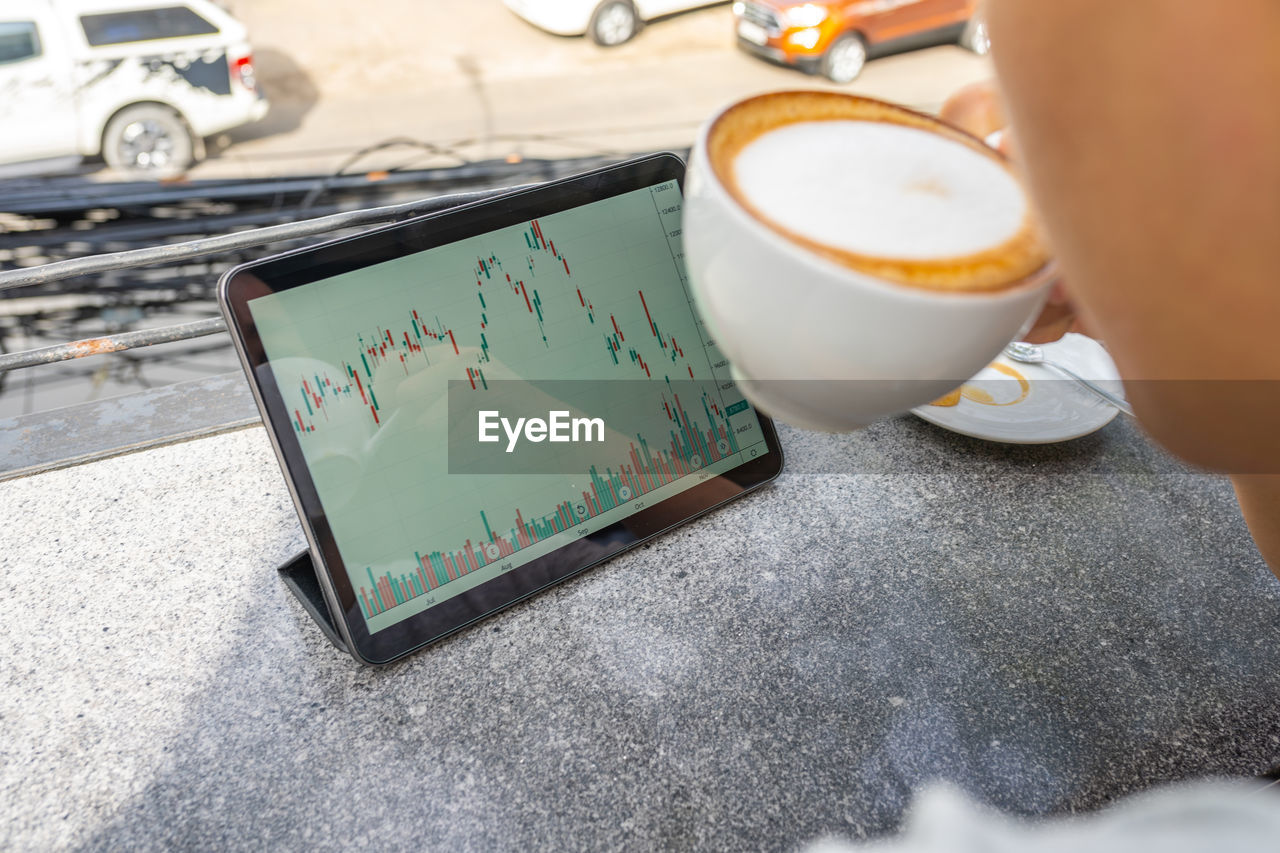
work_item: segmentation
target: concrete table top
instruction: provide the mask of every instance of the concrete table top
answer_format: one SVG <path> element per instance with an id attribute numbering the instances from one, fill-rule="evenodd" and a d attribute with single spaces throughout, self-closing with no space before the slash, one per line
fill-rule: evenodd
<path id="1" fill-rule="evenodd" d="M 1215 774 L 1254 775 L 1280 765 L 1280 586 L 1252 547 L 1227 482 L 1181 468 L 1121 418 L 1088 438 L 1050 447 L 1005 447 L 968 440 L 906 417 L 845 437 L 780 430 L 789 466 L 775 485 L 386 669 L 362 668 L 332 648 L 276 576 L 274 567 L 303 546 L 300 528 L 263 429 L 251 428 L 0 483 L 0 584 L 7 601 L 0 643 L 0 847 L 307 849 L 789 849 L 829 832 L 854 839 L 893 831 L 916 788 L 942 778 L 1005 810 L 1032 816 L 1087 809 L 1158 782 Z"/>

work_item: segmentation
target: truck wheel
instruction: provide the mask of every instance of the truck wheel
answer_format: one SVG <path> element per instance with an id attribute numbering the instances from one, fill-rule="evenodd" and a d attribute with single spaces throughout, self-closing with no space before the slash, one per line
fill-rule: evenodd
<path id="1" fill-rule="evenodd" d="M 589 25 L 588 32 L 591 38 L 596 44 L 607 47 L 619 45 L 633 38 L 639 29 L 639 20 L 637 12 L 629 0 L 609 0 L 598 7 L 593 15 Z"/>
<path id="2" fill-rule="evenodd" d="M 182 118 L 169 108 L 153 104 L 141 104 L 123 109 L 111 119 L 104 131 L 102 153 L 105 160 L 111 168 L 133 176 L 158 178 L 180 174 L 193 163 L 195 144 L 190 131 Z"/>
<path id="3" fill-rule="evenodd" d="M 974 16 L 966 26 L 961 38 L 961 45 L 979 56 L 986 56 L 990 51 L 990 37 L 985 19 L 980 16 Z"/>
<path id="4" fill-rule="evenodd" d="M 849 33 L 840 37 L 828 50 L 822 60 L 822 73 L 835 83 L 849 83 L 858 77 L 867 61 L 867 48 L 862 38 L 857 33 Z"/>

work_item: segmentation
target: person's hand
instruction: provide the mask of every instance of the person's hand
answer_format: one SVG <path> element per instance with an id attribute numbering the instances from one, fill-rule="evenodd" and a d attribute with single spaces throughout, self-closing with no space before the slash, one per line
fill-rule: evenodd
<path id="1" fill-rule="evenodd" d="M 1008 120 L 994 81 L 982 81 L 959 88 L 944 103 L 939 113 L 942 120 L 985 141 L 994 133 L 1006 131 Z M 1003 133 L 1002 143 L 1008 139 L 1008 133 Z"/>
<path id="2" fill-rule="evenodd" d="M 1014 160 L 1015 144 L 998 91 L 993 81 L 983 81 L 963 87 L 951 95 L 944 104 L 938 116 L 945 121 L 983 140 L 990 140 L 994 134 L 998 134 L 997 150 Z M 1042 311 L 1032 328 L 1023 338 L 1027 342 L 1040 344 L 1056 341 L 1069 332 L 1089 334 L 1064 283 L 1060 279 L 1052 288 Z"/>
<path id="3" fill-rule="evenodd" d="M 1045 304 L 1031 329 L 1023 335 L 1023 340 L 1029 343 L 1038 344 L 1050 343 L 1058 340 L 1070 331 L 1094 337 L 1080 316 L 1079 312 L 1064 282 L 1060 279 L 1053 284 Z"/>

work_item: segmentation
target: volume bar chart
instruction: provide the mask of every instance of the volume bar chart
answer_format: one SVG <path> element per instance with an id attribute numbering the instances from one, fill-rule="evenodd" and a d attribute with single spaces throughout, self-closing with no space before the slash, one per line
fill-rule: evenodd
<path id="1" fill-rule="evenodd" d="M 509 527 L 495 533 L 484 510 L 478 513 L 484 536 L 466 540 L 459 549 L 447 551 L 414 552 L 415 570 L 394 574 L 387 572 L 375 578 L 371 568 L 366 568 L 368 584 L 359 587 L 359 598 L 365 617 L 372 617 L 457 580 L 492 563 L 501 561 L 528 547 L 691 474 L 739 450 L 728 417 L 712 418 L 712 405 L 705 397 L 702 402 L 709 426 L 702 428 L 683 408 L 676 394 L 673 404 L 667 403 L 675 428 L 670 431 L 668 445 L 652 451 L 647 440 L 638 434 L 629 447 L 628 458 L 600 472 L 596 465 L 589 469 L 590 488 L 561 498 L 549 512 L 526 519 L 522 509 L 517 509 Z"/>

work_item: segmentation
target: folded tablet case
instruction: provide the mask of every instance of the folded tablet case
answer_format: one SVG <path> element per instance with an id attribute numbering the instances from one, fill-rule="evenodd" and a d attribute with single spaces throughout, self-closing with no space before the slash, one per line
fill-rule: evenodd
<path id="1" fill-rule="evenodd" d="M 277 568 L 281 577 L 288 588 L 300 602 L 304 609 L 315 621 L 326 638 L 336 647 L 344 653 L 351 653 L 341 637 L 324 598 L 311 558 L 309 550 L 304 550 Z"/>

